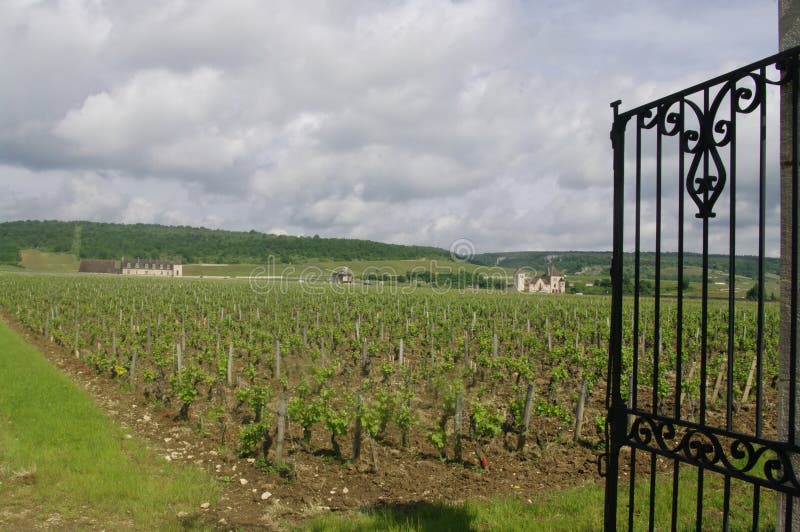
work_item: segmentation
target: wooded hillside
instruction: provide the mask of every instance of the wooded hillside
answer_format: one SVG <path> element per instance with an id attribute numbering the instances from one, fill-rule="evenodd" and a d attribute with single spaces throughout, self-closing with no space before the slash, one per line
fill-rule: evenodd
<path id="1" fill-rule="evenodd" d="M 86 222 L 38 221 L 15 221 L 0 223 L 0 263 L 17 264 L 20 260 L 20 250 L 31 249 L 53 252 L 70 252 L 80 258 L 118 259 L 122 256 L 169 259 L 179 259 L 185 263 L 263 263 L 273 256 L 276 262 L 297 262 L 310 259 L 325 260 L 394 260 L 428 258 L 450 258 L 447 250 L 431 247 L 396 245 L 364 240 L 338 238 L 304 237 L 267 234 L 254 231 L 240 232 L 180 226 L 166 226 L 146 224 L 121 224 Z"/>

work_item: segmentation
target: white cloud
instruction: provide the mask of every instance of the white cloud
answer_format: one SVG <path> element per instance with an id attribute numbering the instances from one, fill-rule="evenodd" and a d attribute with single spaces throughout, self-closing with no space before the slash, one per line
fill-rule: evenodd
<path id="1" fill-rule="evenodd" d="M 53 131 L 56 135 L 72 143 L 81 155 L 102 158 L 124 158 L 132 152 L 141 152 L 171 139 L 179 139 L 200 129 L 211 120 L 214 103 L 222 91 L 219 74 L 213 70 L 202 69 L 186 75 L 157 70 L 139 72 L 122 85 L 111 90 L 88 96 L 79 109 L 70 110 L 62 120 L 55 124 Z"/>

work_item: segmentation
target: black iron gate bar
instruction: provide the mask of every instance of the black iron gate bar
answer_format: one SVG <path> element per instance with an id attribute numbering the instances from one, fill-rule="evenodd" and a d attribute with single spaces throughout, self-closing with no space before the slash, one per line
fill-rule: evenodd
<path id="1" fill-rule="evenodd" d="M 703 527 L 704 471 L 719 473 L 724 477 L 723 528 L 728 529 L 732 478 L 753 484 L 753 529 L 758 529 L 761 487 L 789 494 L 785 521 L 789 527 L 792 521 L 792 497 L 800 496 L 800 484 L 792 463 L 800 458 L 800 448 L 795 441 L 796 320 L 792 320 L 788 426 L 788 441 L 782 442 L 763 437 L 763 432 L 764 278 L 765 273 L 767 85 L 789 85 L 792 90 L 792 199 L 797 197 L 798 56 L 800 47 L 794 48 L 623 113 L 619 101 L 613 103 L 614 119 L 611 133 L 614 176 L 614 214 L 612 275 L 612 303 L 607 390 L 607 457 L 605 509 L 605 529 L 616 531 L 621 448 L 630 446 L 627 528 L 633 528 L 637 450 L 650 454 L 649 529 L 655 528 L 656 456 L 673 460 L 671 528 L 676 530 L 680 463 L 697 467 L 696 529 Z M 733 405 L 735 304 L 737 115 L 751 114 L 758 110 L 758 281 L 755 360 L 756 370 L 755 434 L 733 431 Z M 716 216 L 714 206 L 726 190 L 729 198 L 727 335 L 725 428 L 707 425 L 709 254 L 709 225 Z M 678 146 L 677 175 L 677 279 L 675 377 L 671 416 L 666 415 L 659 396 L 661 324 L 662 193 L 665 184 L 662 168 L 663 137 L 676 137 Z M 685 194 L 689 195 L 697 210 L 695 216 L 702 224 L 702 288 L 700 338 L 699 424 L 682 418 L 681 408 L 684 373 L 684 236 Z M 638 397 L 640 352 L 638 339 L 640 334 L 642 133 L 655 131 L 655 230 L 652 379 L 650 405 L 640 406 Z M 634 280 L 632 360 L 628 369 L 623 366 L 623 248 L 625 232 L 625 134 L 628 123 L 635 118 Z M 792 261 L 791 316 L 797 316 L 797 260 Z M 631 370 L 627 405 L 622 394 L 622 377 L 625 370 Z M 791 257 L 797 257 L 797 235 L 793 233 Z M 729 161 L 725 162 L 718 148 L 728 148 Z M 779 71 L 778 79 L 769 79 L 768 68 Z M 687 116 L 698 123 L 696 129 L 687 126 Z M 727 118 L 716 118 L 719 111 L 730 113 Z M 730 109 L 722 108 L 727 99 Z"/>

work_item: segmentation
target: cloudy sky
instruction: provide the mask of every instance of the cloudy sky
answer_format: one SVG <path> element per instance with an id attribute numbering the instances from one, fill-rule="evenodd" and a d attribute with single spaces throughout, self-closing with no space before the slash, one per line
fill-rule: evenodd
<path id="1" fill-rule="evenodd" d="M 611 248 L 611 199 L 610 102 L 619 98 L 629 108 L 777 51 L 777 4 L 775 0 L 671 1 L 373 1 L 115 1 L 0 1 L 0 220 L 49 219 L 160 223 L 448 246 L 456 239 L 469 239 L 479 251 Z"/>

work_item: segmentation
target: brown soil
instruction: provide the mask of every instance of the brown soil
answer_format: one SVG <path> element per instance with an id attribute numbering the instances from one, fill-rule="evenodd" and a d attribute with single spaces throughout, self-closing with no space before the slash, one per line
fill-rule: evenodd
<path id="1" fill-rule="evenodd" d="M 153 451 L 165 460 L 192 463 L 209 471 L 220 483 L 222 494 L 217 504 L 186 518 L 199 518 L 208 525 L 225 529 L 278 528 L 281 521 L 297 521 L 325 512 L 388 506 L 406 508 L 421 503 L 459 502 L 464 500 L 511 496 L 529 502 L 542 492 L 587 483 L 601 483 L 597 468 L 597 452 L 588 446 L 571 443 L 572 432 L 565 428 L 562 439 L 570 443 L 548 445 L 543 450 L 533 441 L 529 444 L 531 451 L 523 458 L 505 448 L 500 441 L 483 448 L 488 460 L 488 469 L 482 469 L 473 443 L 465 442 L 462 463 L 443 462 L 430 453 L 431 445 L 419 436 L 410 436 L 406 450 L 398 450 L 399 436 L 390 433 L 387 437 L 394 445 L 377 444 L 378 472 L 370 472 L 369 445 L 365 437 L 360 460 L 354 462 L 335 459 L 328 451 L 330 443 L 317 434 L 310 447 L 314 452 L 304 451 L 295 430 L 290 430 L 287 461 L 293 468 L 292 478 L 286 479 L 277 472 L 258 468 L 255 458 L 241 459 L 219 445 L 213 430 L 202 432 L 191 414 L 188 422 L 175 421 L 177 409 L 154 406 L 134 393 L 123 391 L 118 381 L 97 373 L 66 350 L 33 334 L 3 312 L 0 318 L 40 350 L 58 367 L 89 392 L 95 400 L 116 422 L 140 436 Z M 351 444 L 342 441 L 342 452 L 345 457 L 351 456 Z M 595 431 L 587 421 L 584 431 Z"/>

